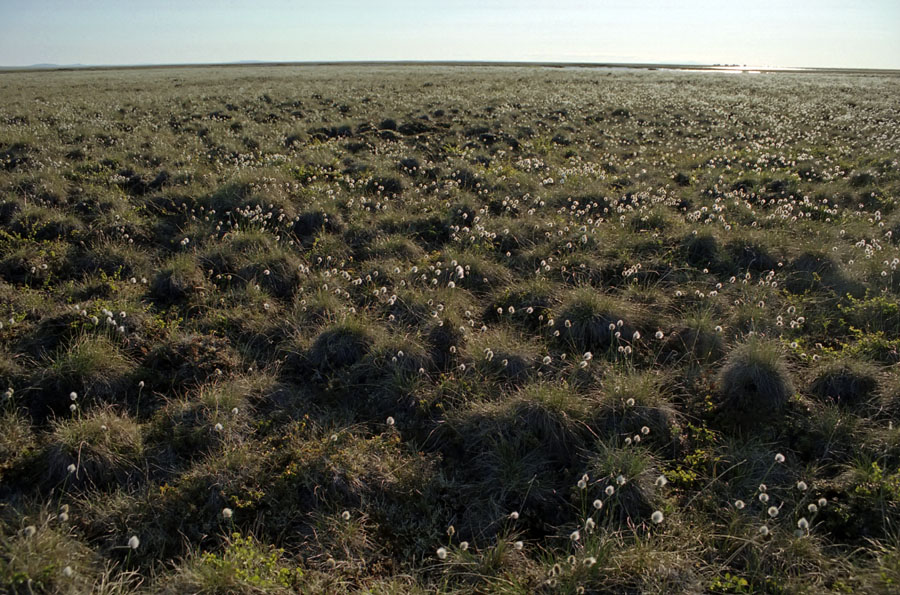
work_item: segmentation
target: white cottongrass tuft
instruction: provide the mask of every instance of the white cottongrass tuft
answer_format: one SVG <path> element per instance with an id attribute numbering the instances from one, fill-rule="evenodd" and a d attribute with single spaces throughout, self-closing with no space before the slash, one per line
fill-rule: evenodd
<path id="1" fill-rule="evenodd" d="M 136 550 L 140 545 L 140 540 L 136 535 L 132 535 L 129 539 L 127 543 L 128 547 L 133 550 Z"/>
<path id="2" fill-rule="evenodd" d="M 233 515 L 233 510 L 227 507 L 222 509 L 222 515 L 224 519 L 231 519 Z"/>
<path id="3" fill-rule="evenodd" d="M 808 520 L 804 517 L 799 520 L 797 524 L 799 529 L 805 531 L 809 529 L 809 524 Z"/>
<path id="4" fill-rule="evenodd" d="M 599 499 L 595 499 L 593 502 L 593 506 L 596 510 L 600 510 L 603 506 L 603 502 Z"/>
<path id="5" fill-rule="evenodd" d="M 654 484 L 658 487 L 664 487 L 668 482 L 667 478 L 663 475 L 659 475 Z"/>
<path id="6" fill-rule="evenodd" d="M 25 537 L 28 538 L 34 536 L 37 530 L 35 526 L 34 525 L 30 525 L 25 527 L 24 532 Z"/>
<path id="7" fill-rule="evenodd" d="M 797 488 L 801 491 L 806 491 L 808 488 L 807 484 L 803 481 L 798 481 L 797 486 Z"/>
<path id="8" fill-rule="evenodd" d="M 518 520 L 519 516 L 519 512 L 515 511 L 514 511 L 509 514 L 509 518 L 512 520 Z"/>
<path id="9" fill-rule="evenodd" d="M 350 520 L 351 515 L 349 511 L 346 510 L 341 513 L 341 518 L 346 521 Z"/>
<path id="10" fill-rule="evenodd" d="M 569 536 L 570 540 L 575 541 L 579 541 L 581 536 L 580 535 L 580 531 L 576 530 L 569 534 Z"/>
<path id="11" fill-rule="evenodd" d="M 651 516 L 651 521 L 656 524 L 662 523 L 664 519 L 664 515 L 661 511 L 657 510 Z"/>
<path id="12" fill-rule="evenodd" d="M 768 508 L 767 512 L 769 516 L 773 518 L 779 515 L 779 508 L 774 506 L 772 506 Z"/>
<path id="13" fill-rule="evenodd" d="M 736 500 L 734 504 L 734 505 L 736 509 L 741 510 L 745 507 L 745 503 L 741 500 Z"/>
<path id="14" fill-rule="evenodd" d="M 436 553 L 437 557 L 441 560 L 445 560 L 447 557 L 448 553 L 446 549 L 447 548 L 441 547 L 437 549 Z"/>
<path id="15" fill-rule="evenodd" d="M 783 463 L 785 462 L 785 458 L 783 454 L 779 453 L 778 452 L 775 456 L 775 462 L 778 463 Z"/>
<path id="16" fill-rule="evenodd" d="M 610 485 L 606 487 L 604 491 L 607 496 L 612 496 L 615 492 L 615 488 L 611 485 Z"/>
<path id="17" fill-rule="evenodd" d="M 769 535 L 769 530 L 767 526 L 764 525 L 760 527 L 759 532 L 764 537 Z"/>
<path id="18" fill-rule="evenodd" d="M 522 550 L 524 546 L 523 540 L 522 542 L 521 540 L 519 541 L 514 542 L 514 548 L 517 550 Z"/>
<path id="19" fill-rule="evenodd" d="M 74 572 L 70 566 L 66 566 L 62 569 L 62 573 L 65 577 L 70 578 L 74 575 Z"/>

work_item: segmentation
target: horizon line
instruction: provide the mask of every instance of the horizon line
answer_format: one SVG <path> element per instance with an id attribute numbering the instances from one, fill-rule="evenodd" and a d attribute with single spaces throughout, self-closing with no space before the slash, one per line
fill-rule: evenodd
<path id="1" fill-rule="evenodd" d="M 228 67 L 247 66 L 375 66 L 379 65 L 462 66 L 519 66 L 552 67 L 614 68 L 677 70 L 693 69 L 713 72 L 736 73 L 740 72 L 767 73 L 849 73 L 900 74 L 900 68 L 778 66 L 684 62 L 613 62 L 557 61 L 477 60 L 405 60 L 245 60 L 217 62 L 145 63 L 123 64 L 69 64 L 39 63 L 21 66 L 0 66 L 0 72 L 27 72 L 89 70 L 142 69 L 227 66 Z"/>

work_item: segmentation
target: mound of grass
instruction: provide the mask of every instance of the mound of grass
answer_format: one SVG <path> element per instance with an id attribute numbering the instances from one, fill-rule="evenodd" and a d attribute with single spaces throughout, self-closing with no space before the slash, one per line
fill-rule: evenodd
<path id="1" fill-rule="evenodd" d="M 776 270 L 778 263 L 775 258 L 771 255 L 769 247 L 764 244 L 752 239 L 735 238 L 731 240 L 725 245 L 725 249 L 736 266 L 738 271 L 751 271 L 756 273 L 760 273 L 766 271 Z"/>
<path id="2" fill-rule="evenodd" d="M 598 442 L 593 448 L 588 458 L 586 469 L 591 483 L 595 486 L 588 495 L 591 499 L 598 498 L 603 502 L 609 516 L 621 525 L 644 522 L 657 510 L 663 507 L 661 495 L 662 489 L 657 480 L 661 474 L 654 458 L 647 450 L 636 446 L 618 446 L 614 443 Z M 615 490 L 611 496 L 606 493 L 605 489 L 610 486 Z"/>
<path id="3" fill-rule="evenodd" d="M 489 378 L 514 385 L 522 384 L 535 374 L 542 357 L 539 345 L 528 341 L 510 331 L 503 329 L 497 329 L 476 335 L 464 347 L 463 358 L 477 371 Z"/>
<path id="4" fill-rule="evenodd" d="M 102 585 L 109 589 L 129 590 L 135 585 L 124 576 L 116 577 L 103 572 L 97 555 L 90 547 L 78 538 L 70 522 L 60 520 L 60 510 L 37 510 L 34 515 L 14 519 L 4 518 L 0 520 L 3 537 L 0 546 L 3 561 L 0 565 L 0 582 L 13 593 L 56 593 L 89 592 Z"/>
<path id="5" fill-rule="evenodd" d="M 32 237 L 40 241 L 64 239 L 76 239 L 83 230 L 84 226 L 79 219 L 71 215 L 66 215 L 57 210 L 48 209 L 40 207 L 30 207 L 19 212 L 13 221 L 10 227 L 13 232 L 25 237 Z"/>
<path id="6" fill-rule="evenodd" d="M 7 474 L 7 470 L 14 467 L 34 454 L 37 444 L 37 440 L 31 425 L 31 419 L 22 411 L 6 411 L 0 417 L 0 478 Z M 8 400 L 4 394 L 3 401 Z M 10 406 L 4 403 L 5 408 Z"/>
<path id="7" fill-rule="evenodd" d="M 240 358 L 227 338 L 209 334 L 204 335 L 187 334 L 177 336 L 169 341 L 158 346 L 144 360 L 139 374 L 141 378 L 151 386 L 163 390 L 200 385 L 214 379 L 228 378 L 236 373 L 240 365 Z"/>
<path id="8" fill-rule="evenodd" d="M 147 275 L 150 270 L 150 259 L 145 251 L 131 244 L 122 245 L 117 242 L 106 241 L 98 243 L 77 256 L 70 265 L 73 270 L 81 273 L 86 276 L 91 276 L 99 273 L 108 277 L 126 279 L 133 277 L 141 277 Z"/>
<path id="9" fill-rule="evenodd" d="M 45 480 L 69 486 L 108 488 L 115 485 L 128 485 L 139 479 L 146 471 L 141 467 L 145 456 L 141 427 L 127 416 L 118 415 L 109 409 L 100 409 L 85 415 L 54 421 L 45 454 L 48 476 Z"/>
<path id="10" fill-rule="evenodd" d="M 724 350 L 724 340 L 721 325 L 717 324 L 715 317 L 715 313 L 709 310 L 698 309 L 684 313 L 680 318 L 678 328 L 668 335 L 665 346 L 672 349 L 677 353 L 687 353 L 701 362 L 715 361 L 722 357 Z"/>
<path id="11" fill-rule="evenodd" d="M 295 219 L 291 231 L 299 239 L 305 241 L 313 238 L 321 232 L 334 233 L 339 233 L 344 230 L 345 224 L 341 215 L 332 209 L 312 209 L 300 213 Z"/>
<path id="12" fill-rule="evenodd" d="M 183 460 L 195 460 L 215 450 L 230 436 L 246 430 L 246 419 L 248 415 L 246 398 L 247 388 L 245 384 L 236 380 L 205 384 L 180 397 L 171 398 L 154 414 L 148 441 L 152 441 L 158 450 Z"/>
<path id="13" fill-rule="evenodd" d="M 7 384 L 7 388 L 16 386 L 23 380 L 26 374 L 15 358 L 4 350 L 0 350 L 0 378 L 4 379 Z"/>
<path id="14" fill-rule="evenodd" d="M 317 335 L 306 355 L 306 359 L 314 369 L 324 373 L 336 371 L 350 366 L 359 362 L 368 354 L 376 340 L 376 333 L 362 319 L 348 318 L 340 322 L 328 326 Z"/>
<path id="15" fill-rule="evenodd" d="M 632 308 L 613 297 L 591 288 L 580 288 L 570 293 L 561 303 L 555 316 L 553 328 L 559 331 L 559 339 L 565 345 L 571 345 L 580 352 L 588 351 L 597 352 L 617 346 L 621 342 L 630 340 L 636 329 L 633 322 Z"/>
<path id="16" fill-rule="evenodd" d="M 789 274 L 786 287 L 790 292 L 801 293 L 808 291 L 830 291 L 840 296 L 850 294 L 856 297 L 860 297 L 865 293 L 860 284 L 847 275 L 837 261 L 829 254 L 818 251 L 807 251 L 796 257 L 789 265 Z"/>
<path id="17" fill-rule="evenodd" d="M 879 396 L 879 401 L 881 406 L 893 420 L 900 418 L 900 374 L 894 372 L 887 375 L 887 378 L 883 384 Z"/>
<path id="18" fill-rule="evenodd" d="M 687 263 L 694 267 L 702 268 L 707 267 L 713 267 L 719 263 L 721 249 L 717 239 L 714 235 L 709 233 L 695 234 L 691 233 L 684 241 L 684 247 Z"/>
<path id="19" fill-rule="evenodd" d="M 505 507 L 527 505 L 544 522 L 561 522 L 568 513 L 561 510 L 558 489 L 563 485 L 566 463 L 588 443 L 590 435 L 586 422 L 590 409 L 590 401 L 572 392 L 571 387 L 543 382 L 534 382 L 519 389 L 513 397 L 505 402 L 475 403 L 448 416 L 446 427 L 441 427 L 440 444 L 445 456 L 459 464 L 456 472 L 483 509 L 471 511 L 482 517 L 490 515 L 488 502 L 499 502 Z"/>
<path id="20" fill-rule="evenodd" d="M 739 424 L 743 421 L 754 422 L 770 420 L 785 408 L 794 391 L 792 380 L 783 358 L 781 347 L 777 342 L 753 336 L 731 348 L 717 378 L 717 384 L 721 400 L 721 408 L 729 420 Z"/>
<path id="21" fill-rule="evenodd" d="M 33 405 L 41 403 L 59 414 L 66 410 L 70 403 L 69 395 L 73 391 L 82 397 L 79 406 L 86 398 L 88 403 L 94 399 L 110 399 L 119 394 L 131 384 L 131 376 L 134 370 L 133 363 L 112 339 L 104 335 L 83 334 L 74 338 L 68 346 L 60 351 L 46 370 L 41 380 L 44 391 L 40 398 L 31 399 Z"/>
<path id="22" fill-rule="evenodd" d="M 162 304 L 179 303 L 203 291 L 206 279 L 194 256 L 188 253 L 180 253 L 170 258 L 162 264 L 159 271 L 154 277 L 151 282 L 150 288 L 152 296 Z"/>
<path id="23" fill-rule="evenodd" d="M 545 280 L 535 280 L 524 282 L 508 287 L 497 293 L 484 313 L 484 317 L 489 320 L 507 320 L 519 323 L 531 329 L 537 329 L 549 316 L 551 308 L 555 301 L 554 289 L 553 285 Z"/>
<path id="24" fill-rule="evenodd" d="M 857 405 L 864 404 L 874 396 L 878 387 L 877 373 L 874 367 L 857 360 L 845 358 L 828 362 L 818 367 L 813 373 L 813 379 L 808 390 L 819 399 L 827 399 L 845 405 Z"/>
<path id="25" fill-rule="evenodd" d="M 428 325 L 425 331 L 425 340 L 429 348 L 429 355 L 437 368 L 445 370 L 456 362 L 458 353 L 467 340 L 466 328 L 461 320 L 455 316 L 451 316 L 436 321 Z"/>
<path id="26" fill-rule="evenodd" d="M 604 388 L 599 398 L 599 407 L 595 410 L 593 424 L 599 429 L 601 438 L 608 440 L 613 439 L 617 436 L 631 437 L 639 435 L 653 443 L 665 445 L 671 440 L 673 426 L 678 419 L 678 415 L 667 394 L 667 378 L 651 371 L 636 372 L 615 371 L 603 379 Z"/>

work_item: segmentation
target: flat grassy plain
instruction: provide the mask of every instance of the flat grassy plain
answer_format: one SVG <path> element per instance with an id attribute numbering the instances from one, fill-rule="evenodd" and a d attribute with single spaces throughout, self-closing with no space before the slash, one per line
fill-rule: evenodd
<path id="1" fill-rule="evenodd" d="M 900 590 L 900 109 L 900 77 L 877 74 L 723 74 L 566 68 L 383 65 L 177 68 L 0 74 L 0 480 L 0 590 L 18 593 L 539 592 L 550 593 L 879 593 Z"/>

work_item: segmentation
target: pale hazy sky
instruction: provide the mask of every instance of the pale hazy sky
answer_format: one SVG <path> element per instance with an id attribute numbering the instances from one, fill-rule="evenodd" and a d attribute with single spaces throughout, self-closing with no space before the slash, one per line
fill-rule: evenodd
<path id="1" fill-rule="evenodd" d="M 0 0 L 0 65 L 14 66 L 41 63 L 123 64 L 227 62 L 245 60 L 302 61 L 337 60 L 461 60 L 713 63 L 784 66 L 900 68 L 900 0 L 758 0 L 738 2 L 727 0 L 550 0 L 468 0 L 435 2 L 406 0 L 260 1 L 192 0 Z"/>

